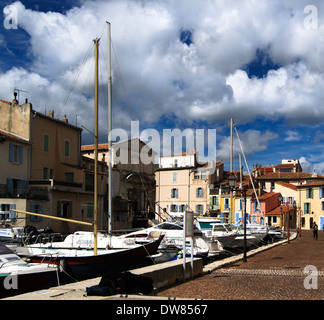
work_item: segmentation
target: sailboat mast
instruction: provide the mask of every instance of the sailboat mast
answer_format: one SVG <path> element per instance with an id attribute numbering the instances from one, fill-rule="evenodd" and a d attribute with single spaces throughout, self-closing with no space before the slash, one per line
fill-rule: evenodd
<path id="1" fill-rule="evenodd" d="M 231 142 L 230 159 L 230 174 L 234 173 L 233 172 L 233 118 L 231 118 L 230 121 L 230 128 Z M 234 221 L 234 210 L 233 195 L 233 191 L 231 188 L 230 193 L 230 225 L 232 225 Z"/>
<path id="2" fill-rule="evenodd" d="M 112 86 L 111 82 L 111 37 L 110 24 L 111 23 L 107 22 L 108 42 L 108 153 L 109 157 L 108 168 L 108 234 L 112 235 L 112 222 L 113 218 L 112 211 L 112 165 L 113 161 L 112 156 L 112 143 L 111 139 L 112 121 L 112 112 L 111 99 L 112 101 L 111 86 Z"/>
<path id="3" fill-rule="evenodd" d="M 98 38 L 94 40 L 95 46 L 95 137 L 94 135 L 95 143 L 94 158 L 95 162 L 94 175 L 94 253 L 96 256 L 97 252 L 97 234 L 98 228 L 97 224 L 98 208 L 98 156 L 98 58 L 99 54 L 98 50 L 99 44 L 99 40 Z"/>

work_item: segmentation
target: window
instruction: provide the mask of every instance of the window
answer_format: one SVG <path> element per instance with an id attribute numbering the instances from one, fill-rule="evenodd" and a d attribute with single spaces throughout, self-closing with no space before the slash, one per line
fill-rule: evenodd
<path id="1" fill-rule="evenodd" d="M 203 198 L 204 196 L 204 189 L 202 188 L 197 188 L 196 191 L 196 197 L 199 198 Z"/>
<path id="2" fill-rule="evenodd" d="M 306 191 L 306 198 L 308 199 L 312 199 L 313 197 L 313 188 L 307 188 Z"/>
<path id="3" fill-rule="evenodd" d="M 43 179 L 48 179 L 48 168 L 44 167 L 43 168 Z"/>
<path id="4" fill-rule="evenodd" d="M 85 176 L 85 191 L 88 191 L 93 192 L 94 190 L 94 175 L 92 174 L 86 173 Z"/>
<path id="5" fill-rule="evenodd" d="M 178 165 L 178 160 L 176 158 L 174 161 L 174 167 L 176 167 L 177 169 Z"/>
<path id="6" fill-rule="evenodd" d="M 211 196 L 210 199 L 210 209 L 213 210 L 217 210 L 219 206 L 218 197 L 219 196 Z"/>
<path id="7" fill-rule="evenodd" d="M 172 189 L 171 190 L 171 198 L 178 198 L 178 189 L 174 188 Z"/>
<path id="8" fill-rule="evenodd" d="M 177 172 L 174 172 L 173 175 L 173 182 L 176 182 L 177 180 Z"/>
<path id="9" fill-rule="evenodd" d="M 86 213 L 86 217 L 90 219 L 92 219 L 94 216 L 94 203 L 92 202 L 87 202 L 86 211 L 87 209 Z"/>
<path id="10" fill-rule="evenodd" d="M 57 207 L 58 215 L 59 217 L 70 218 L 72 217 L 72 202 L 70 201 L 58 201 Z"/>
<path id="11" fill-rule="evenodd" d="M 65 172 L 65 181 L 68 182 L 73 183 L 74 181 L 74 175 L 73 171 L 72 173 L 67 172 L 66 174 Z"/>
<path id="12" fill-rule="evenodd" d="M 225 198 L 224 201 L 224 209 L 229 209 L 229 198 Z"/>
<path id="13" fill-rule="evenodd" d="M 201 178 L 202 180 L 206 180 L 207 178 L 207 173 L 206 172 L 202 172 L 201 174 Z"/>
<path id="14" fill-rule="evenodd" d="M 306 214 L 310 214 L 311 212 L 311 204 L 309 203 L 304 203 L 304 213 Z"/>
<path id="15" fill-rule="evenodd" d="M 273 192 L 275 188 L 275 183 L 273 182 L 271 182 L 271 192 Z"/>
<path id="16" fill-rule="evenodd" d="M 181 206 L 180 204 L 180 208 L 179 212 L 185 212 L 186 210 L 186 205 L 182 204 Z"/>
<path id="17" fill-rule="evenodd" d="M 323 187 L 319 187 L 319 197 L 320 199 L 323 198 L 323 190 L 324 188 Z"/>
<path id="18" fill-rule="evenodd" d="M 170 210 L 170 212 L 178 212 L 178 206 L 173 204 L 172 204 Z"/>
<path id="19" fill-rule="evenodd" d="M 23 162 L 23 150 L 22 146 L 20 146 L 13 144 L 9 144 L 9 161 L 12 163 L 22 164 Z"/>
<path id="20" fill-rule="evenodd" d="M 324 210 L 324 202 L 321 203 L 322 209 L 323 212 Z"/>
<path id="21" fill-rule="evenodd" d="M 34 203 L 32 206 L 31 204 L 30 210 L 31 212 L 36 213 L 43 214 L 43 206 L 41 205 L 36 204 L 36 206 Z M 38 222 L 42 221 L 42 217 L 30 215 L 30 221 L 33 222 Z"/>
<path id="22" fill-rule="evenodd" d="M 203 213 L 203 205 L 199 204 L 197 205 L 196 206 L 196 212 L 200 215 L 204 214 Z"/>
<path id="23" fill-rule="evenodd" d="M 26 197 L 27 189 L 27 182 L 28 181 L 19 179 L 11 178 L 7 178 L 7 191 L 10 197 L 12 198 L 21 197 L 19 198 L 24 198 Z"/>
<path id="24" fill-rule="evenodd" d="M 45 152 L 49 152 L 49 136 L 48 134 L 44 134 L 43 137 L 43 151 Z"/>
<path id="25" fill-rule="evenodd" d="M 16 209 L 16 205 L 15 204 L 1 203 L 0 204 L 0 220 L 5 221 L 10 219 L 11 220 L 15 218 L 15 212 L 9 210 L 14 209 Z"/>
<path id="26" fill-rule="evenodd" d="M 64 143 L 64 155 L 65 157 L 69 157 L 70 155 L 70 142 L 69 140 L 65 140 Z"/>
<path id="27" fill-rule="evenodd" d="M 200 173 L 198 172 L 194 172 L 194 180 L 199 180 L 200 178 Z"/>

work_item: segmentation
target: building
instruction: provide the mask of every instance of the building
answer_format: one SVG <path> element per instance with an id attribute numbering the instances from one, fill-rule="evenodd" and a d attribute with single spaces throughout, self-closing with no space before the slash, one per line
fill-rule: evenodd
<path id="1" fill-rule="evenodd" d="M 0 222 L 4 225 L 9 224 L 9 225 L 13 224 L 16 226 L 25 226 L 25 219 L 20 219 L 20 217 L 9 209 L 26 210 L 27 199 L 33 196 L 33 190 L 28 189 L 29 170 L 29 162 L 31 149 L 31 145 L 28 140 L 7 132 L 0 130 L 0 151 L 1 155 L 0 160 L 0 168 L 2 168 L 2 172 L 0 176 Z"/>
<path id="2" fill-rule="evenodd" d="M 154 216 L 155 191 L 154 160 L 155 155 L 154 151 L 143 142 L 137 138 L 112 144 L 113 185 L 112 189 L 114 202 L 118 204 L 118 208 L 125 208 L 121 211 L 117 212 L 117 207 L 113 207 L 113 221 L 114 229 L 128 229 L 134 227 L 143 227 L 147 226 L 149 215 Z M 109 159 L 108 144 L 98 144 L 98 158 L 109 163 Z M 81 150 L 83 157 L 94 159 L 94 145 L 82 145 Z"/>
<path id="3" fill-rule="evenodd" d="M 6 196 L 6 202 L 16 203 L 20 197 L 26 196 L 24 204 L 19 203 L 19 210 L 33 212 L 58 217 L 71 218 L 75 220 L 93 222 L 93 190 L 88 186 L 92 183 L 89 179 L 89 169 L 83 166 L 81 154 L 81 137 L 82 129 L 68 123 L 66 116 L 61 120 L 54 117 L 54 112 L 50 111 L 49 116 L 34 110 L 31 103 L 27 101 L 20 105 L 15 96 L 12 102 L 0 101 L 0 111 L 2 115 L 0 119 L 0 129 L 8 135 L 16 136 L 15 144 L 19 147 L 14 148 L 16 174 L 12 174 L 10 160 L 6 167 L 2 167 L 2 185 L 6 181 L 5 188 L 8 192 Z M 56 232 L 69 233 L 79 230 L 87 230 L 91 227 L 29 215 L 19 213 L 11 222 L 15 224 L 32 225 L 38 229 L 49 227 Z M 100 197 L 98 212 L 103 215 L 103 198 L 106 191 L 106 181 Z M 102 177 L 106 177 L 106 172 L 102 172 Z M 100 178 L 98 184 L 103 182 Z M 11 149 L 7 152 L 12 153 Z M 20 149 L 23 152 L 21 156 Z"/>
<path id="4" fill-rule="evenodd" d="M 313 223 L 316 222 L 320 230 L 324 230 L 324 180 L 317 181 L 313 181 L 302 184 L 297 185 L 298 195 L 298 205 L 297 209 L 300 222 L 302 229 L 310 229 L 313 227 Z"/>
<path id="5" fill-rule="evenodd" d="M 167 219 L 171 217 L 177 219 L 182 219 L 187 209 L 193 211 L 195 215 L 204 215 L 208 216 L 215 213 L 218 209 L 218 205 L 219 196 L 215 194 L 215 183 L 223 179 L 219 176 L 223 174 L 223 162 L 215 162 L 203 164 L 198 164 L 198 151 L 183 153 L 160 157 L 159 164 L 160 167 L 155 171 L 156 189 L 156 202 L 157 200 L 156 212 L 161 219 Z"/>

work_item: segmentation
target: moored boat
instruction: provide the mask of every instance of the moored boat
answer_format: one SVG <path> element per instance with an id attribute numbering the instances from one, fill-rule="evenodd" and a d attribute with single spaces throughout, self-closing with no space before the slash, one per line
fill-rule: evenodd
<path id="1" fill-rule="evenodd" d="M 57 266 L 46 264 L 32 263 L 28 263 L 24 261 L 15 254 L 4 244 L 0 243 L 0 298 L 7 297 L 42 289 L 55 284 L 58 270 Z"/>

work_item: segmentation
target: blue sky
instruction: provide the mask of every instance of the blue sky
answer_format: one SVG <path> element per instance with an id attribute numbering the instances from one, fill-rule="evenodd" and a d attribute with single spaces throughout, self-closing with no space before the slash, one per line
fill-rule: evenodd
<path id="1" fill-rule="evenodd" d="M 100 142 L 106 142 L 107 114 L 107 79 L 106 62 L 107 50 L 106 21 L 111 22 L 113 47 L 112 63 L 113 73 L 113 89 L 114 127 L 129 130 L 131 120 L 140 121 L 140 130 L 157 129 L 162 134 L 164 129 L 217 129 L 217 139 L 215 144 L 217 160 L 223 160 L 228 170 L 229 151 L 230 117 L 234 119 L 250 167 L 255 164 L 268 165 L 280 163 L 283 158 L 299 158 L 305 170 L 324 174 L 323 130 L 324 114 L 324 5 L 320 1 L 310 2 L 301 0 L 274 0 L 270 1 L 236 0 L 223 1 L 205 0 L 77 0 L 51 1 L 47 0 L 11 1 L 7 0 L 0 3 L 3 21 L 0 25 L 0 100 L 12 100 L 14 87 L 20 89 L 20 103 L 27 97 L 35 110 L 46 113 L 53 108 L 56 118 L 62 118 L 66 114 L 70 123 L 84 126 L 83 143 L 93 143 L 93 137 L 87 131 L 93 131 L 93 39 L 100 37 L 100 93 Z M 7 29 L 4 22 L 8 17 L 8 9 L 14 9 L 17 19 L 17 29 Z M 238 170 L 238 154 L 240 149 L 236 140 L 234 146 L 234 166 Z"/>

